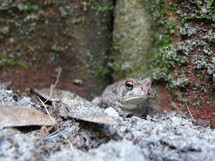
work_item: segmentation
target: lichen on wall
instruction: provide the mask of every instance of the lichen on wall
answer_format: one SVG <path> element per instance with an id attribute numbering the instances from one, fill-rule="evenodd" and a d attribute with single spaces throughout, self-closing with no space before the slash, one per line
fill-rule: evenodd
<path id="1" fill-rule="evenodd" d="M 215 71 L 215 63 L 214 59 L 215 55 L 215 1 L 211 0 L 206 1 L 202 0 L 180 0 L 172 1 L 166 0 L 168 1 L 157 1 L 152 9 L 154 12 L 155 27 L 161 28 L 159 29 L 154 38 L 157 49 L 153 51 L 154 60 L 152 65 L 154 79 L 156 80 L 165 82 L 166 86 L 170 89 L 175 99 L 180 102 L 179 106 L 184 107 L 188 105 L 196 118 L 208 119 L 213 117 L 213 112 L 215 109 L 214 84 L 213 79 Z M 171 17 L 175 17 L 174 21 L 171 20 Z M 163 33 L 159 32 L 163 30 Z"/>

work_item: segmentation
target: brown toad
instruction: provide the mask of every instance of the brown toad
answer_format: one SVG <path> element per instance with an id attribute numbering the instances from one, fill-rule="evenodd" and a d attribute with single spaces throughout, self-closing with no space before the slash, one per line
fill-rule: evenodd
<path id="1" fill-rule="evenodd" d="M 120 81 L 106 87 L 101 97 L 94 99 L 93 102 L 103 107 L 112 107 L 117 110 L 120 114 L 133 114 L 139 116 L 146 115 L 148 112 L 148 108 L 150 105 L 151 100 L 154 98 L 154 94 L 151 88 L 152 80 L 151 78 L 140 79 L 136 79 L 128 78 L 126 80 Z"/>

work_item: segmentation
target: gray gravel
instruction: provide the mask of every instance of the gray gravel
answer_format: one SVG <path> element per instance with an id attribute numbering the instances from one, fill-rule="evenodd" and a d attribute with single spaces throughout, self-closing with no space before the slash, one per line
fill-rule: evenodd
<path id="1" fill-rule="evenodd" d="M 83 153 L 78 153 L 77 151 L 78 160 L 94 160 L 98 161 L 102 160 L 106 161 L 111 160 L 118 160 L 120 161 L 133 160 L 137 161 L 142 160 L 154 160 L 158 161 L 169 160 L 179 161 L 181 160 L 210 161 L 214 160 L 215 152 L 215 131 L 207 127 L 208 128 L 193 125 L 192 120 L 187 118 L 183 113 L 177 114 L 173 112 L 171 113 L 165 113 L 161 115 L 157 115 L 153 118 L 148 117 L 146 120 L 136 117 L 127 118 L 122 121 L 122 118 L 120 125 L 116 126 L 110 126 L 106 127 L 113 135 L 117 136 L 122 139 L 114 140 L 102 145 L 96 149 L 92 149 L 87 152 Z M 49 159 L 54 160 L 58 160 L 63 157 L 67 156 L 66 159 L 70 160 L 74 157 L 70 149 L 67 148 L 51 156 Z"/>
<path id="2" fill-rule="evenodd" d="M 76 120 L 63 120 L 59 118 L 60 123 L 59 128 L 68 139 L 67 141 L 56 128 L 51 130 L 44 127 L 33 129 L 32 128 L 26 129 L 5 128 L 0 130 L 0 160 L 5 160 L 12 161 L 14 160 L 23 161 L 30 160 L 28 161 L 40 160 L 55 161 L 59 160 L 72 161 L 72 160 L 79 161 L 89 160 L 102 161 L 107 161 L 112 160 L 117 161 L 128 161 L 132 160 L 139 161 L 150 160 L 161 161 L 165 160 L 172 161 L 192 160 L 199 161 L 213 161 L 215 154 L 215 131 L 209 127 L 198 126 L 193 124 L 192 120 L 182 113 L 171 112 L 171 113 L 164 112 L 163 114 L 156 114 L 152 117 L 149 116 L 145 119 L 133 116 L 134 117 L 126 118 L 115 115 L 114 118 L 118 121 L 118 125 L 109 125 L 99 124 Z M 40 106 L 36 103 L 32 102 L 30 98 L 20 96 L 20 99 L 13 100 L 14 93 L 1 87 L 0 92 L 0 102 L 1 106 L 8 105 L 18 105 L 20 104 L 30 106 Z M 72 143 L 74 149 L 70 148 L 68 144 L 68 140 Z"/>
<path id="3" fill-rule="evenodd" d="M 186 115 L 173 113 L 166 113 L 161 115 L 157 115 L 152 118 L 149 117 L 145 120 L 135 117 L 126 120 L 121 123 L 121 127 L 124 127 L 123 131 L 119 130 L 116 132 L 125 139 L 131 140 L 136 143 L 137 146 L 141 147 L 144 155 L 146 155 L 149 160 L 214 160 L 215 148 L 215 131 L 208 127 L 194 126 L 191 120 L 184 116 Z M 129 131 L 127 132 L 122 133 L 124 131 Z"/>

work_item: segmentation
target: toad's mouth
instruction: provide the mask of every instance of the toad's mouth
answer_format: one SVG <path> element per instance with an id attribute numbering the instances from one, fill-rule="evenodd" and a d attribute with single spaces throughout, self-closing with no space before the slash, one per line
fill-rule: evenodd
<path id="1" fill-rule="evenodd" d="M 127 98 L 122 98 L 118 101 L 122 104 L 121 105 L 120 104 L 121 108 L 128 109 L 126 110 L 131 110 L 141 107 L 148 106 L 150 101 L 148 100 L 150 100 L 154 97 L 152 96 L 137 96 L 133 97 Z"/>

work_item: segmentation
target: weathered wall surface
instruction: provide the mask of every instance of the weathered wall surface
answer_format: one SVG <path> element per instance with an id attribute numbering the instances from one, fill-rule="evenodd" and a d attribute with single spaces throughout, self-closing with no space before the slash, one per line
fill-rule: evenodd
<path id="1" fill-rule="evenodd" d="M 106 56 L 110 47 L 112 24 L 112 1 L 108 0 L 94 0 L 90 1 L 86 0 L 70 0 L 59 1 L 55 0 L 39 1 L 35 1 L 23 0 L 19 1 L 11 0 L 1 0 L 0 5 L 0 82 L 12 81 L 11 88 L 23 90 L 28 87 L 40 88 L 44 87 L 48 87 L 56 81 L 56 74 L 55 69 L 60 66 L 62 70 L 59 82 L 57 87 L 79 93 L 83 96 L 90 98 L 100 93 L 102 84 L 101 80 L 95 77 L 98 73 L 101 66 L 106 66 Z M 81 84 L 73 84 L 74 81 Z M 102 79 L 106 76 L 102 74 Z"/>
<path id="2" fill-rule="evenodd" d="M 148 58 L 150 53 L 151 43 L 152 38 L 151 35 L 151 16 L 148 12 L 147 5 L 147 1 L 143 0 L 118 0 L 116 4 L 114 18 L 113 46 L 112 44 L 114 62 L 113 63 L 113 67 L 115 74 L 115 79 L 119 79 L 123 77 L 141 77 L 149 75 L 149 60 Z"/>
<path id="3" fill-rule="evenodd" d="M 158 50 L 154 52 L 153 57 L 154 57 L 153 68 L 153 78 L 165 84 L 161 89 L 160 95 L 162 99 L 160 105 L 163 109 L 169 108 L 173 108 L 176 110 L 183 110 L 187 111 L 188 106 L 195 118 L 204 119 L 214 119 L 215 101 L 214 93 L 215 93 L 214 83 L 215 63 L 215 45 L 214 47 L 215 39 L 215 1 L 212 0 L 206 1 L 179 0 L 175 1 L 167 0 L 169 1 L 156 1 L 153 9 L 153 4 L 152 6 L 153 16 L 155 21 L 154 26 L 155 29 L 161 28 L 154 35 Z"/>

